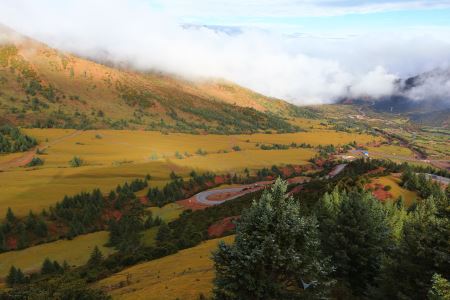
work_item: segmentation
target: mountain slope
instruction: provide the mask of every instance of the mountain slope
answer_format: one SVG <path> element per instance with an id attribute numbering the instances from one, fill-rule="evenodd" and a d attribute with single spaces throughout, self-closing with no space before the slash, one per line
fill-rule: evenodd
<path id="1" fill-rule="evenodd" d="M 0 102 L 1 122 L 10 122 L 21 126 L 91 128 L 126 128 L 192 132 L 215 132 L 220 133 L 261 131 L 265 130 L 292 131 L 297 129 L 283 118 L 301 115 L 313 116 L 314 112 L 296 107 L 283 101 L 266 97 L 231 83 L 223 81 L 194 82 L 161 73 L 142 73 L 110 67 L 52 49 L 31 39 L 18 35 L 8 28 L 0 27 L 0 42 L 7 40 L 0 45 Z"/>

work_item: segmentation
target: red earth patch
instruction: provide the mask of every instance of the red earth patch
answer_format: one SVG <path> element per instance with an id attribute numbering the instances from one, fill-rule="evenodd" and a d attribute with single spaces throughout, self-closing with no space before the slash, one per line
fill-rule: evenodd
<path id="1" fill-rule="evenodd" d="M 208 229 L 208 235 L 210 238 L 223 236 L 223 234 L 232 230 L 236 227 L 234 220 L 238 220 L 240 216 L 231 216 L 233 217 L 228 217 L 221 220 L 211 225 Z"/>

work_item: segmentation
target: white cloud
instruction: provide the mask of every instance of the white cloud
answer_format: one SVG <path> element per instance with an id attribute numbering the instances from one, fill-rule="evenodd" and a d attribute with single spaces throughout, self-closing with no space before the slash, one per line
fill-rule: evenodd
<path id="1" fill-rule="evenodd" d="M 135 67 L 145 70 L 156 69 L 192 78 L 218 77 L 227 79 L 267 95 L 286 99 L 294 103 L 303 104 L 330 102 L 349 93 L 353 95 L 385 95 L 391 91 L 394 79 L 399 76 L 410 75 L 437 67 L 450 65 L 450 31 L 446 29 L 402 32 L 376 33 L 342 39 L 329 39 L 310 37 L 293 38 L 263 30 L 244 28 L 241 33 L 232 35 L 223 32 L 202 27 L 192 28 L 183 28 L 175 10 L 155 9 L 143 0 L 122 1 L 118 0 L 42 0 L 38 1 L 24 0 L 7 1 L 0 0 L 0 21 L 22 32 L 59 48 L 87 56 L 107 53 L 110 59 L 129 62 Z M 229 2 L 210 1 L 205 9 L 221 9 L 225 6 L 236 4 L 236 9 L 247 4 L 247 10 L 259 3 L 264 7 L 274 7 L 271 0 L 247 1 L 239 6 L 236 0 Z M 322 6 L 331 5 L 337 7 L 355 7 L 352 1 L 320 1 Z M 281 1 L 280 9 L 295 5 L 295 1 Z M 391 1 L 405 4 L 412 2 L 423 6 L 426 1 Z M 180 9 L 188 5 L 181 0 L 174 0 L 169 3 L 180 3 Z M 313 5 L 313 1 L 299 1 L 300 5 Z M 193 7 L 206 2 L 200 0 Z"/>
<path id="2" fill-rule="evenodd" d="M 365 96 L 380 97 L 392 94 L 395 88 L 394 83 L 397 78 L 393 75 L 387 73 L 383 67 L 377 66 L 374 70 L 361 77 L 351 88 L 351 94 L 356 97 L 361 96 Z"/>

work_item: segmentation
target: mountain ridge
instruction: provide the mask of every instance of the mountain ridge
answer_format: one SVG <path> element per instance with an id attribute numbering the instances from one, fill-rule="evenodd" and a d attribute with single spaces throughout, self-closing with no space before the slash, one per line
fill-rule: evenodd
<path id="1" fill-rule="evenodd" d="M 315 112 L 308 108 L 300 108 L 278 99 L 266 97 L 250 90 L 224 80 L 192 81 L 160 72 L 140 72 L 132 70 L 118 69 L 56 50 L 32 39 L 24 37 L 5 27 L 0 27 L 3 37 L 10 36 L 8 42 L 0 44 L 0 108 L 4 121 L 23 126 L 44 127 L 89 128 L 148 129 L 200 133 L 205 132 L 215 133 L 252 132 L 272 130 L 279 132 L 295 131 L 300 129 L 288 122 L 288 118 L 301 115 L 313 116 Z"/>

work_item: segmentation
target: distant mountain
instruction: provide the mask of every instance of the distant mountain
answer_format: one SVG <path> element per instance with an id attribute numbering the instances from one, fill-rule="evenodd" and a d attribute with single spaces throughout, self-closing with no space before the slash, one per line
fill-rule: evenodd
<path id="1" fill-rule="evenodd" d="M 378 112 L 383 112 L 408 115 L 413 122 L 418 122 L 426 124 L 439 125 L 450 124 L 450 69 L 437 69 L 404 79 L 397 80 L 395 92 L 391 95 L 378 98 L 367 97 L 363 98 L 341 100 L 340 103 L 347 104 L 365 105 Z"/>
<path id="2" fill-rule="evenodd" d="M 297 107 L 280 100 L 267 97 L 232 83 L 221 80 L 212 80 L 200 82 L 189 81 L 172 75 L 155 72 L 144 73 L 122 68 L 116 68 L 56 50 L 34 40 L 20 35 L 6 27 L 0 27 L 0 122 L 8 122 L 24 126 L 52 127 L 105 128 L 124 128 L 147 129 L 188 132 L 213 132 L 217 133 L 248 132 L 271 130 L 283 132 L 297 130 L 285 119 L 294 116 L 310 116 L 315 113 L 309 109 Z"/>

